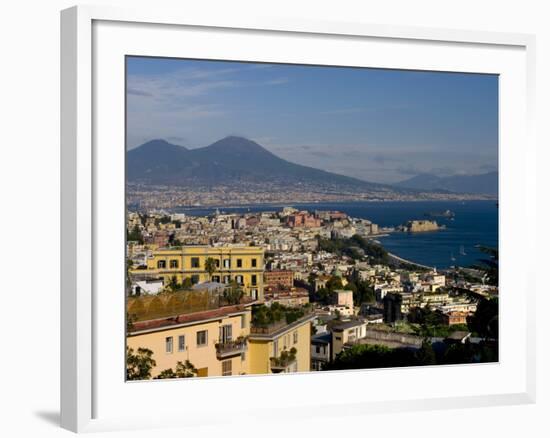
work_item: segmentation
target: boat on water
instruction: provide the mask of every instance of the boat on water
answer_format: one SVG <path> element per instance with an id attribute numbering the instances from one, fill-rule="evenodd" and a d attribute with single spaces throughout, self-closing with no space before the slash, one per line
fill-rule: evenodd
<path id="1" fill-rule="evenodd" d="M 433 211 L 423 214 L 427 217 L 439 217 L 451 219 L 454 218 L 455 214 L 454 212 L 448 209 L 447 210 L 441 211 Z"/>
<path id="2" fill-rule="evenodd" d="M 460 246 L 460 250 L 459 254 L 462 256 L 468 255 L 466 253 L 463 245 Z"/>
<path id="3" fill-rule="evenodd" d="M 453 253 L 451 253 L 451 261 L 454 261 L 452 262 L 456 261 L 456 258 L 455 258 Z"/>

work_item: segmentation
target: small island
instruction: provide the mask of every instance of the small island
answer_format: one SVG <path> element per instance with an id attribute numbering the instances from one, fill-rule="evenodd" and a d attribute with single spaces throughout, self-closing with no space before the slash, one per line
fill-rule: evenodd
<path id="1" fill-rule="evenodd" d="M 400 231 L 413 233 L 420 232 L 424 232 L 435 231 L 445 229 L 445 225 L 439 225 L 436 221 L 424 220 L 411 220 L 400 226 L 399 229 Z"/>

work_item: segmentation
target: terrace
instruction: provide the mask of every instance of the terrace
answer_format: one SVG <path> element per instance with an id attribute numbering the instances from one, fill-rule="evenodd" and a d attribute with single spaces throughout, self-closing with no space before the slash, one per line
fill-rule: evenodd
<path id="1" fill-rule="evenodd" d="M 280 357 L 270 357 L 270 366 L 272 373 L 277 373 L 288 372 L 291 367 L 295 364 L 297 360 L 296 356 L 297 352 L 296 348 L 292 347 L 290 350 L 281 352 Z"/>
<path id="2" fill-rule="evenodd" d="M 252 317 L 252 324 L 250 330 L 251 335 L 272 336 L 288 329 L 299 325 L 314 318 L 313 308 L 310 306 L 304 306 L 300 308 L 294 308 L 286 307 L 277 303 L 273 303 L 270 307 L 264 305 L 253 308 Z"/>
<path id="3" fill-rule="evenodd" d="M 230 340 L 223 342 L 216 343 L 215 347 L 216 349 L 216 355 L 218 360 L 221 360 L 237 356 L 247 351 L 247 337 L 243 337 L 241 336 L 234 340 Z"/>

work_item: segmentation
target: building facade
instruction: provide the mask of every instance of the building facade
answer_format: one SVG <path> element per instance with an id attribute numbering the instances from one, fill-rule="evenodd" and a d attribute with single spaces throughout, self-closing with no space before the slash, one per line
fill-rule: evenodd
<path id="1" fill-rule="evenodd" d="M 249 337 L 250 369 L 250 374 L 268 374 L 286 372 L 305 372 L 310 371 L 311 357 L 310 353 L 311 323 L 315 318 L 314 314 L 309 314 L 290 324 L 282 323 L 268 328 L 253 328 Z"/>
<path id="2" fill-rule="evenodd" d="M 345 345 L 357 342 L 360 339 L 364 337 L 366 333 L 367 321 L 362 319 L 353 319 L 355 320 L 339 321 L 332 325 L 330 329 L 332 336 L 331 353 L 333 361 L 339 353 L 344 349 Z"/>
<path id="3" fill-rule="evenodd" d="M 283 289 L 288 288 L 292 288 L 294 284 L 294 272 L 290 270 L 272 270 L 264 272 L 264 283 L 266 287 L 271 287 L 277 289 L 281 288 Z"/>
<path id="4" fill-rule="evenodd" d="M 263 300 L 264 282 L 264 251 L 262 247 L 240 246 L 222 246 L 218 247 L 206 246 L 184 246 L 178 247 L 154 250 L 151 257 L 147 261 L 147 270 L 137 269 L 131 271 L 132 275 L 143 276 L 149 276 L 161 279 L 166 286 L 174 276 L 180 284 L 186 278 L 190 278 L 195 283 L 201 283 L 207 281 L 217 282 L 227 284 L 236 281 L 243 289 L 244 293 L 254 299 Z M 206 261 L 209 257 L 214 260 L 215 268 L 211 276 L 206 269 Z"/>
<path id="5" fill-rule="evenodd" d="M 146 348 L 152 350 L 156 366 L 150 371 L 153 378 L 157 376 L 164 370 L 170 369 L 175 370 L 178 362 L 189 360 L 196 369 L 198 377 L 238 375 L 248 374 L 249 370 L 248 343 L 251 321 L 251 309 L 249 305 L 234 305 L 212 310 L 181 315 L 174 317 L 134 323 L 132 328 L 127 332 L 127 346 L 135 351 L 139 348 Z"/>

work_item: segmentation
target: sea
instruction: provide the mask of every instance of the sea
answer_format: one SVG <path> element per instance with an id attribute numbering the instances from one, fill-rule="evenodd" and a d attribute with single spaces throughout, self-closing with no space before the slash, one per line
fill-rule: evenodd
<path id="1" fill-rule="evenodd" d="M 445 229 L 432 232 L 411 233 L 401 232 L 393 232 L 383 237 L 376 238 L 388 251 L 407 260 L 444 270 L 452 266 L 468 267 L 478 264 L 480 259 L 484 258 L 484 254 L 479 250 L 479 246 L 498 247 L 498 207 L 496 201 L 404 201 L 308 203 L 285 204 L 301 210 L 338 210 L 356 218 L 368 219 L 382 227 L 395 227 L 411 220 L 431 219 L 436 221 L 441 225 L 445 225 Z M 281 210 L 283 206 L 265 205 L 246 205 L 230 207 L 218 207 L 219 211 L 225 213 L 237 213 L 271 211 Z M 216 207 L 208 208 L 197 207 L 189 208 L 175 208 L 173 212 L 184 213 L 193 216 L 203 216 L 216 212 Z M 454 218 L 438 217 L 425 217 L 428 213 L 445 211 L 450 209 L 454 214 Z"/>

